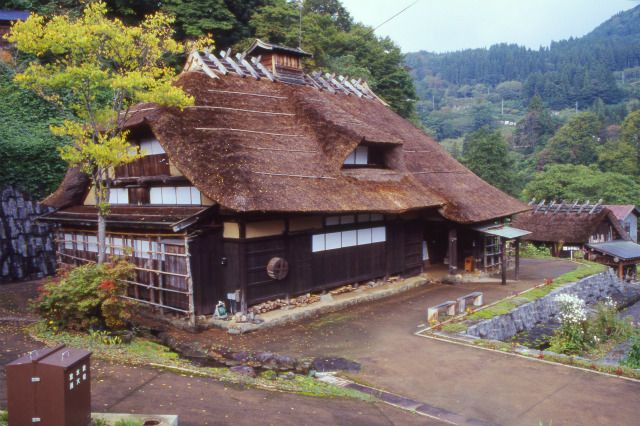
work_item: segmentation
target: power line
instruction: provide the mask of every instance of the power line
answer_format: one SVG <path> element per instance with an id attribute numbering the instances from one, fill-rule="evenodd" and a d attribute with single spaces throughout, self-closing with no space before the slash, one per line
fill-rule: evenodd
<path id="1" fill-rule="evenodd" d="M 410 8 L 419 2 L 421 0 L 416 0 L 410 4 L 380 24 L 368 32 L 371 33 L 378 29 L 385 24 L 389 22 Z"/>

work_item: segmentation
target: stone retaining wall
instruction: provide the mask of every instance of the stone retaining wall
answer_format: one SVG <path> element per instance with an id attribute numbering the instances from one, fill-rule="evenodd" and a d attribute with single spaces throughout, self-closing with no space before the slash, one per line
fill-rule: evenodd
<path id="1" fill-rule="evenodd" d="M 56 269 L 56 261 L 52 229 L 51 225 L 35 222 L 36 217 L 47 212 L 48 209 L 35 202 L 28 199 L 25 195 L 10 187 L 0 190 L 0 282 L 7 282 L 19 280 L 40 278 L 54 273 Z"/>
<path id="2" fill-rule="evenodd" d="M 638 284 L 628 284 L 621 281 L 611 268 L 605 272 L 588 277 L 554 290 L 539 299 L 522 305 L 507 314 L 482 321 L 469 327 L 466 334 L 472 336 L 494 340 L 505 340 L 522 331 L 531 329 L 535 324 L 553 321 L 558 312 L 558 306 L 553 300 L 558 294 L 573 294 L 584 300 L 587 305 L 592 305 L 607 297 L 611 297 L 618 300 L 627 298 L 628 294 L 637 292 Z"/>

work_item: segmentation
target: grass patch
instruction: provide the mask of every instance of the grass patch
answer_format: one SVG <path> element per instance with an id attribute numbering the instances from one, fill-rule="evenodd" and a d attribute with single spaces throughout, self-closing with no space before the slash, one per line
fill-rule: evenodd
<path id="1" fill-rule="evenodd" d="M 194 365 L 166 347 L 144 338 L 135 337 L 130 344 L 107 345 L 87 334 L 63 331 L 55 333 L 49 329 L 45 322 L 38 322 L 26 328 L 32 337 L 46 344 L 51 345 L 62 343 L 71 347 L 82 348 L 92 351 L 94 358 L 127 365 L 149 365 L 182 375 L 207 377 L 226 382 L 251 387 L 295 393 L 310 396 L 336 398 L 348 398 L 372 402 L 375 398 L 358 391 L 321 382 L 307 376 L 295 375 L 293 379 L 283 378 L 273 374 L 263 374 L 254 378 L 233 373 L 228 368 L 202 367 Z M 5 426 L 0 419 L 0 426 Z"/>
<path id="2" fill-rule="evenodd" d="M 453 334 L 465 332 L 468 328 L 466 324 L 462 322 L 452 322 L 442 326 L 441 331 Z"/>
<path id="3" fill-rule="evenodd" d="M 505 300 L 487 308 L 480 310 L 469 315 L 466 319 L 471 320 L 481 320 L 493 318 L 493 317 L 507 314 L 509 312 L 517 307 L 529 302 L 526 298 L 520 297 L 514 297 Z"/>

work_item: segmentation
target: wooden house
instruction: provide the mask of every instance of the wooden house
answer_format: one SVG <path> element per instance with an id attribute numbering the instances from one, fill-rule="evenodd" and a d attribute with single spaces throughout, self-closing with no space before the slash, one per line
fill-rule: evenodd
<path id="1" fill-rule="evenodd" d="M 623 228 L 633 242 L 638 242 L 638 216 L 640 216 L 640 209 L 634 205 L 605 205 L 614 215 L 620 223 Z"/>
<path id="2" fill-rule="evenodd" d="M 586 253 L 588 244 L 609 242 L 619 240 L 630 240 L 629 236 L 615 216 L 613 212 L 600 203 L 592 204 L 588 201 L 584 203 L 551 202 L 547 204 L 544 200 L 539 203 L 531 202 L 532 210 L 516 215 L 512 222 L 513 226 L 527 230 L 532 233 L 522 238 L 535 244 L 549 247 L 552 255 L 558 257 L 572 257 L 574 252 L 578 251 Z"/>
<path id="3" fill-rule="evenodd" d="M 243 54 L 192 52 L 177 84 L 196 98 L 195 105 L 182 110 L 139 104 L 127 121 L 131 139 L 147 156 L 113 172 L 110 215 L 108 219 L 108 250 L 112 255 L 128 255 L 137 266 L 136 278 L 130 282 L 129 297 L 185 314 L 211 314 L 218 301 L 238 300 L 242 308 L 270 299 L 285 297 L 395 274 L 410 275 L 444 263 L 454 274 L 466 264 L 468 269 L 493 269 L 504 263 L 504 242 L 524 235 L 504 223 L 506 218 L 530 208 L 491 186 L 453 159 L 436 141 L 396 114 L 363 81 L 325 74 L 303 72 L 303 51 L 257 41 Z M 71 168 L 57 191 L 44 201 L 58 210 L 42 219 L 60 223 L 59 254 L 62 263 L 77 263 L 96 258 L 96 210 L 88 177 Z"/>
<path id="4" fill-rule="evenodd" d="M 24 21 L 28 18 L 30 14 L 28 11 L 12 10 L 0 10 L 0 50 L 9 46 L 9 42 L 3 37 L 9 33 L 12 24 L 17 21 Z"/>

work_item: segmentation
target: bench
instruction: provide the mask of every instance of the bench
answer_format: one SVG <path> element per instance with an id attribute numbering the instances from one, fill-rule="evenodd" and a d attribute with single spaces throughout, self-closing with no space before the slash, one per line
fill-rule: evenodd
<path id="1" fill-rule="evenodd" d="M 460 297 L 456 299 L 457 301 L 458 313 L 464 313 L 467 305 L 467 301 L 472 300 L 473 306 L 483 306 L 483 292 L 473 292 L 466 295 Z"/>
<path id="2" fill-rule="evenodd" d="M 438 305 L 428 308 L 427 318 L 427 322 L 438 321 L 439 316 L 440 312 L 445 312 L 449 316 L 455 316 L 456 302 L 452 301 L 447 301 Z"/>

